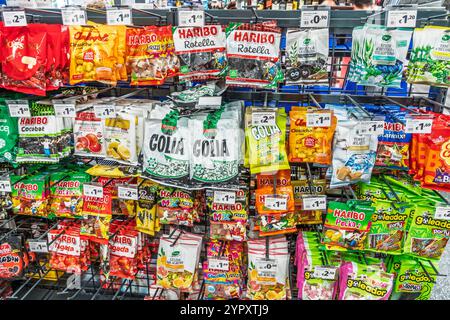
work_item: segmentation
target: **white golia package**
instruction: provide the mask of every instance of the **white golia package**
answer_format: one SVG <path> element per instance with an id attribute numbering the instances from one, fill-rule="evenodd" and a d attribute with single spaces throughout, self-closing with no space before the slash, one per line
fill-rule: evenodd
<path id="1" fill-rule="evenodd" d="M 210 184 L 235 181 L 237 183 L 239 171 L 239 165 L 242 160 L 241 146 L 243 141 L 243 131 L 241 128 L 241 105 L 240 104 L 223 107 L 213 112 L 200 116 L 194 117 L 189 120 L 189 130 L 192 137 L 190 159 L 191 163 L 190 178 L 203 183 Z"/>
<path id="2" fill-rule="evenodd" d="M 167 179 L 179 179 L 188 177 L 189 173 L 189 145 L 188 140 L 190 134 L 188 128 L 188 119 L 179 116 L 178 111 L 172 110 L 166 108 L 164 118 L 160 117 L 163 111 L 163 107 L 159 107 L 151 111 L 151 119 L 147 120 L 145 124 L 143 149 L 143 168 L 146 173 L 153 177 Z"/>
<path id="3" fill-rule="evenodd" d="M 359 126 L 359 121 L 353 120 L 340 121 L 336 129 L 334 141 L 336 146 L 333 151 L 332 170 L 330 188 L 335 188 L 359 182 L 369 182 L 375 162 L 378 142 L 378 136 L 375 134 L 356 134 Z"/>
<path id="4" fill-rule="evenodd" d="M 328 83 L 328 76 L 327 65 L 329 49 L 329 29 L 305 29 L 303 30 L 288 30 L 286 37 L 286 67 L 285 76 L 287 84 L 295 84 Z"/>

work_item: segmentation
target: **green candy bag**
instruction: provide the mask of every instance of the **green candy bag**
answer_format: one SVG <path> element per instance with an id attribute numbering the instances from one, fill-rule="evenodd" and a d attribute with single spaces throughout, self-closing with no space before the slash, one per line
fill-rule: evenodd
<path id="1" fill-rule="evenodd" d="M 6 162 L 13 163 L 15 160 L 17 152 L 18 130 L 18 123 L 17 119 L 10 116 L 9 110 L 3 99 L 0 99 L 0 162 Z"/>

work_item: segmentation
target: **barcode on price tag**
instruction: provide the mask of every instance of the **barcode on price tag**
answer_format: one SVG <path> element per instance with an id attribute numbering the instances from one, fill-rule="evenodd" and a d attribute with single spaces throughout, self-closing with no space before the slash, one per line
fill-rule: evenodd
<path id="1" fill-rule="evenodd" d="M 327 203 L 326 196 L 315 196 L 311 197 L 307 196 L 304 196 L 302 200 L 303 204 L 302 209 L 305 210 L 326 210 L 326 205 Z"/>
<path id="2" fill-rule="evenodd" d="M 432 129 L 433 121 L 432 119 L 412 119 L 408 118 L 410 119 L 406 119 L 406 122 L 405 133 L 422 133 L 426 134 L 431 133 Z"/>
<path id="3" fill-rule="evenodd" d="M 357 134 L 371 134 L 380 135 L 384 134 L 384 121 L 362 121 L 364 122 L 360 122 L 357 128 Z"/>
<path id="4" fill-rule="evenodd" d="M 11 184 L 10 180 L 5 178 L 0 178 L 0 192 L 10 192 L 12 191 Z"/>
<path id="5" fill-rule="evenodd" d="M 435 219 L 448 220 L 450 220 L 450 206 L 437 206 L 435 210 Z"/>
<path id="6" fill-rule="evenodd" d="M 28 101 L 26 100 L 7 100 L 5 101 L 9 109 L 10 115 L 12 117 L 31 117 L 31 115 Z"/>
<path id="7" fill-rule="evenodd" d="M 276 116 L 275 112 L 255 112 L 253 113 L 252 114 L 252 126 L 271 126 L 276 124 Z"/>
<path id="8" fill-rule="evenodd" d="M 4 26 L 8 27 L 23 26 L 27 26 L 27 22 L 26 15 L 24 10 L 17 10 L 12 11 L 3 11 L 2 13 Z"/>
<path id="9" fill-rule="evenodd" d="M 314 278 L 326 279 L 330 280 L 334 280 L 336 277 L 336 268 L 330 267 L 318 267 L 318 266 L 314 268 L 314 274 L 313 272 Z"/>
<path id="10" fill-rule="evenodd" d="M 229 271 L 229 260 L 226 258 L 208 258 L 208 269 L 210 269 L 222 271 Z"/>
<path id="11" fill-rule="evenodd" d="M 277 267 L 277 263 L 275 259 L 258 259 L 260 260 L 256 260 L 255 266 L 257 271 L 258 277 L 263 278 L 269 282 L 275 281 L 276 283 Z"/>
<path id="12" fill-rule="evenodd" d="M 264 206 L 269 209 L 272 210 L 286 210 L 287 208 L 287 203 L 288 199 L 285 197 L 266 196 L 264 200 Z"/>
<path id="13" fill-rule="evenodd" d="M 108 8 L 106 14 L 107 12 L 107 24 L 110 25 L 132 25 L 132 16 L 131 9 L 127 8 Z"/>
<path id="14" fill-rule="evenodd" d="M 325 10 L 319 11 L 306 10 L 302 10 L 301 13 L 301 28 L 328 28 L 329 24 L 329 11 Z"/>
<path id="15" fill-rule="evenodd" d="M 205 15 L 204 11 L 200 10 L 179 10 L 178 13 L 178 26 L 183 27 L 200 27 L 204 26 L 205 22 Z"/>
<path id="16" fill-rule="evenodd" d="M 83 195 L 86 196 L 99 198 L 103 198 L 103 187 L 98 185 L 88 184 L 84 184 L 83 187 Z"/>
<path id="17" fill-rule="evenodd" d="M 386 26 L 389 28 L 405 27 L 410 28 L 415 28 L 416 26 L 417 14 L 417 10 L 389 10 L 387 14 Z"/>
<path id="18" fill-rule="evenodd" d="M 324 112 L 322 113 L 307 113 L 306 118 L 306 126 L 309 127 L 330 127 L 331 125 L 331 113 L 328 113 Z"/>
<path id="19" fill-rule="evenodd" d="M 86 25 L 86 13 L 84 9 L 78 8 L 74 8 L 68 7 L 70 8 L 62 8 L 61 11 L 63 25 L 71 26 L 72 25 Z"/>
<path id="20" fill-rule="evenodd" d="M 76 117 L 76 113 L 75 104 L 74 102 L 68 102 L 58 101 L 54 100 L 53 103 L 55 114 L 58 117 L 68 117 L 72 118 Z"/>
<path id="21" fill-rule="evenodd" d="M 199 97 L 198 104 L 196 104 L 200 107 L 219 108 L 221 108 L 220 107 L 222 103 L 222 97 L 220 96 L 216 96 L 218 97 Z"/>
<path id="22" fill-rule="evenodd" d="M 47 241 L 45 240 L 28 240 L 29 248 L 29 249 L 31 252 L 40 253 L 48 253 Z"/>
<path id="23" fill-rule="evenodd" d="M 122 199 L 131 200 L 138 200 L 138 190 L 137 186 L 125 185 L 119 185 L 118 188 L 118 197 Z"/>
<path id="24" fill-rule="evenodd" d="M 94 105 L 94 112 L 96 117 L 99 118 L 113 118 L 117 115 L 116 114 L 115 106 L 111 104 L 97 104 L 99 105 Z"/>
<path id="25" fill-rule="evenodd" d="M 215 203 L 230 204 L 235 204 L 236 200 L 236 192 L 230 191 L 216 191 L 218 190 L 214 191 L 214 198 L 213 202 Z"/>

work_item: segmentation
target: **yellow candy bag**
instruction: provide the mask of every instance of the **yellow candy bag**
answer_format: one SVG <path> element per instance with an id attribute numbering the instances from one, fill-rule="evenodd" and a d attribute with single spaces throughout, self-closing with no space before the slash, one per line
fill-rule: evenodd
<path id="1" fill-rule="evenodd" d="M 118 51 L 119 29 L 115 26 L 109 26 L 95 24 L 88 26 L 69 26 L 70 38 L 70 53 L 71 57 L 70 66 L 70 84 L 74 85 L 81 82 L 97 81 L 113 85 L 117 83 L 117 68 L 119 52 Z"/>
<path id="2" fill-rule="evenodd" d="M 289 162 L 305 162 L 322 164 L 327 165 L 331 164 L 332 148 L 333 137 L 337 122 L 336 118 L 331 111 L 331 115 L 329 110 L 316 110 L 310 113 L 307 109 L 300 110 L 296 108 L 289 113 L 290 117 L 289 153 Z M 317 125 L 321 125 L 319 117 L 322 115 L 325 117 L 332 117 L 329 122 L 330 126 L 316 126 Z M 312 115 L 316 116 L 314 119 Z"/>

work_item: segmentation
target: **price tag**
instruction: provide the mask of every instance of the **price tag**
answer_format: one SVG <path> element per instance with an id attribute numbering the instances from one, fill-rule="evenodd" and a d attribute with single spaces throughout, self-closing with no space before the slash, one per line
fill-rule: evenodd
<path id="1" fill-rule="evenodd" d="M 331 125 L 331 113 L 307 113 L 306 122 L 306 126 L 309 127 L 330 127 Z"/>
<path id="2" fill-rule="evenodd" d="M 329 24 L 329 11 L 327 10 L 316 11 L 314 10 L 302 10 L 301 13 L 301 22 L 300 27 L 303 28 L 328 28 Z"/>
<path id="3" fill-rule="evenodd" d="M 229 260 L 226 258 L 209 258 L 208 261 L 208 269 L 210 269 L 222 271 L 229 271 Z"/>
<path id="4" fill-rule="evenodd" d="M 125 186 L 126 185 L 119 185 L 118 188 L 118 197 L 122 199 L 131 200 L 138 200 L 138 190 L 137 186 L 133 186 L 129 185 Z"/>
<path id="5" fill-rule="evenodd" d="M 220 107 L 222 103 L 222 97 L 220 96 L 216 96 L 218 97 L 200 97 L 198 101 L 198 106 L 201 107 L 220 108 Z"/>
<path id="6" fill-rule="evenodd" d="M 387 15 L 386 26 L 389 28 L 405 27 L 410 28 L 415 28 L 416 26 L 417 14 L 417 10 L 389 10 Z"/>
<path id="7" fill-rule="evenodd" d="M 326 279 L 330 280 L 334 280 L 336 277 L 336 268 L 330 267 L 318 267 L 318 266 L 314 268 L 314 278 Z"/>
<path id="8" fill-rule="evenodd" d="M 426 134 L 431 133 L 432 129 L 433 120 L 431 119 L 406 119 L 406 124 L 405 133 L 424 133 Z"/>
<path id="9" fill-rule="evenodd" d="M 236 200 L 236 193 L 232 191 L 214 191 L 214 203 L 231 204 L 235 204 Z"/>
<path id="10" fill-rule="evenodd" d="M 2 11 L 4 26 L 9 27 L 23 26 L 27 26 L 27 22 L 26 15 L 24 10 L 19 10 L 15 11 Z"/>
<path id="11" fill-rule="evenodd" d="M 278 197 L 270 196 L 266 196 L 264 202 L 264 206 L 269 209 L 274 210 L 286 210 L 287 208 L 287 198 Z"/>
<path id="12" fill-rule="evenodd" d="M 94 112 L 96 117 L 99 118 L 114 118 L 116 115 L 115 106 L 110 104 L 100 104 L 98 105 L 94 105 Z"/>
<path id="13" fill-rule="evenodd" d="M 62 101 L 53 101 L 54 111 L 55 109 L 55 115 L 58 117 L 67 117 L 72 118 L 76 117 L 76 114 L 75 103 L 71 102 L 67 103 L 65 103 Z"/>
<path id="14" fill-rule="evenodd" d="M 83 187 L 83 195 L 86 196 L 99 198 L 103 198 L 103 187 L 101 186 L 90 184 L 84 184 Z"/>
<path id="15" fill-rule="evenodd" d="M 435 219 L 448 220 L 450 220 L 450 206 L 437 206 L 435 210 Z"/>
<path id="16" fill-rule="evenodd" d="M 31 115 L 29 105 L 27 100 L 7 100 L 5 101 L 8 106 L 11 118 L 12 117 L 31 117 Z"/>
<path id="17" fill-rule="evenodd" d="M 0 192 L 10 192 L 12 191 L 11 184 L 10 180 L 6 178 L 0 178 Z"/>
<path id="18" fill-rule="evenodd" d="M 205 15 L 204 11 L 200 10 L 191 10 L 193 11 L 185 10 L 179 10 L 178 13 L 178 26 L 183 27 L 200 27 L 204 26 L 205 22 Z"/>
<path id="19" fill-rule="evenodd" d="M 275 279 L 277 274 L 277 263 L 275 259 L 260 259 L 256 261 L 255 265 L 258 275 L 258 277 L 267 278 L 271 278 Z"/>
<path id="20" fill-rule="evenodd" d="M 326 210 L 326 206 L 327 202 L 326 196 L 316 196 L 312 197 L 304 196 L 302 200 L 303 200 L 303 204 L 302 209 L 305 210 Z"/>
<path id="21" fill-rule="evenodd" d="M 29 248 L 29 249 L 31 252 L 42 253 L 48 253 L 48 249 L 47 242 L 46 240 L 28 240 Z"/>
<path id="22" fill-rule="evenodd" d="M 132 18 L 131 9 L 127 8 L 108 8 L 106 14 L 107 12 L 107 24 L 110 25 L 132 25 Z"/>
<path id="23" fill-rule="evenodd" d="M 86 25 L 86 13 L 84 9 L 78 8 L 62 8 L 61 11 L 63 24 L 68 26 L 73 25 Z"/>
<path id="24" fill-rule="evenodd" d="M 371 134 L 380 135 L 384 134 L 384 121 L 362 121 L 358 126 L 357 130 L 357 134 Z"/>
<path id="25" fill-rule="evenodd" d="M 276 117 L 275 112 L 256 112 L 252 113 L 252 125 L 255 126 L 267 126 L 276 125 Z"/>

